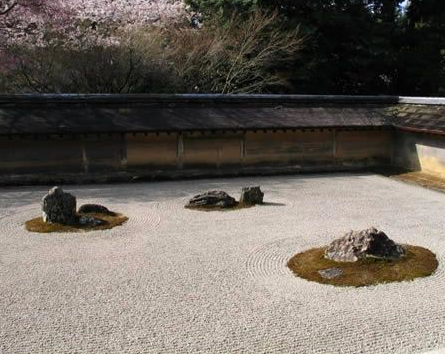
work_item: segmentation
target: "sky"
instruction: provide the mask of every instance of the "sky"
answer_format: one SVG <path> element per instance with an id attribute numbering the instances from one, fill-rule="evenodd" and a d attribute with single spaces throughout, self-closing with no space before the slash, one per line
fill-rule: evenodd
<path id="1" fill-rule="evenodd" d="M 401 5 L 402 7 L 406 8 L 409 2 L 409 0 L 405 0 Z"/>

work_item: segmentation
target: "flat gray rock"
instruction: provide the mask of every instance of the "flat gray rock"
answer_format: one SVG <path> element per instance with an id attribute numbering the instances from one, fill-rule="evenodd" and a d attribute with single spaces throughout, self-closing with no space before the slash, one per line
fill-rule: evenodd
<path id="1" fill-rule="evenodd" d="M 205 193 L 194 196 L 189 202 L 187 206 L 190 207 L 211 206 L 215 206 L 225 208 L 235 206 L 237 203 L 235 199 L 223 191 L 210 191 Z"/>
<path id="2" fill-rule="evenodd" d="M 319 270 L 318 272 L 322 278 L 329 279 L 333 279 L 338 277 L 342 275 L 343 273 L 343 271 L 339 268 L 327 268 L 329 269 Z"/>

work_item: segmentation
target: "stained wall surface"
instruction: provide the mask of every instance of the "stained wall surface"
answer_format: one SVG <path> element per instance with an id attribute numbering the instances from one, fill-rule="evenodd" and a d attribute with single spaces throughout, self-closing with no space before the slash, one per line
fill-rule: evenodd
<path id="1" fill-rule="evenodd" d="M 214 175 L 233 175 L 258 172 L 273 173 L 283 171 L 296 172 L 300 171 L 343 170 L 354 168 L 361 168 L 390 163 L 392 147 L 390 130 L 360 130 L 311 129 L 307 130 L 268 130 L 254 131 L 159 133 L 141 133 L 113 134 L 24 136 L 0 137 L 0 164 L 1 182 L 7 182 L 10 176 L 20 179 L 20 175 L 27 175 L 31 181 L 51 181 L 52 177 L 69 181 L 80 182 L 93 176 L 102 176 L 105 180 L 117 174 L 123 178 L 148 177 L 180 177 Z"/>
<path id="2" fill-rule="evenodd" d="M 444 136 L 427 134 L 406 132 L 398 132 L 396 135 L 394 147 L 394 156 L 393 160 L 395 165 L 401 167 L 411 170 L 417 171 L 421 171 L 445 178 L 445 141 Z"/>
<path id="3" fill-rule="evenodd" d="M 29 137 L 14 137 L 10 138 L 6 137 L 0 137 L 0 171 L 5 174 L 10 173 L 18 174 L 23 173 L 58 173 L 69 172 L 78 173 L 85 172 L 85 158 L 82 147 L 82 143 L 77 139 L 64 138 L 54 139 L 48 139 L 44 137 L 33 138 Z"/>

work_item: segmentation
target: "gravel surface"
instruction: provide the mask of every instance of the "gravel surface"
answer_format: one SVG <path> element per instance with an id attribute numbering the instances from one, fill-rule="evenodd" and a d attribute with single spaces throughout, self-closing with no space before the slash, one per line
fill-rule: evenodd
<path id="1" fill-rule="evenodd" d="M 38 234 L 26 232 L 23 225 L 26 220 L 39 215 L 39 202 L 48 187 L 1 188 L 0 193 L 0 354 L 124 353 L 330 353 L 419 353 L 445 347 L 445 282 L 444 271 L 445 249 L 444 218 L 445 194 L 369 174 L 332 174 L 146 183 L 121 185 L 67 186 L 63 189 L 75 194 L 79 204 L 98 202 L 131 218 L 125 225 L 111 230 L 72 234 Z M 427 247 L 437 254 L 440 265 L 434 276 L 413 281 L 362 288 L 340 288 L 309 282 L 294 276 L 284 265 L 292 255 L 305 249 L 324 245 L 351 229 L 363 229 L 371 226 L 381 229 L 397 242 Z M 260 185 L 269 204 L 234 211 L 208 212 L 184 209 L 183 205 L 193 194 L 212 189 L 221 189 L 238 198 L 242 186 Z"/>

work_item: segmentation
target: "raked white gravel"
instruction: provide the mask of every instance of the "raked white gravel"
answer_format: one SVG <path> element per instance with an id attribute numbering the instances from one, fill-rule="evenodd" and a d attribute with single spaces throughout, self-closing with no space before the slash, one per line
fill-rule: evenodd
<path id="1" fill-rule="evenodd" d="M 127 353 L 244 353 L 324 353 L 328 354 L 369 353 L 419 353 L 445 348 L 445 194 L 398 182 L 379 176 L 367 174 L 316 175 L 161 182 L 120 185 L 66 186 L 65 190 L 78 196 L 78 204 L 90 202 L 102 203 L 114 210 L 124 212 L 130 219 L 125 225 L 112 230 L 73 234 L 39 234 L 26 232 L 23 225 L 26 220 L 39 215 L 39 201 L 49 187 L 0 188 L 0 354 Z M 362 229 L 370 226 L 381 229 L 398 242 L 427 247 L 436 253 L 440 264 L 434 276 L 413 281 L 362 288 L 340 288 L 309 282 L 293 276 L 285 265 L 290 256 L 305 249 L 324 245 L 351 229 Z M 186 200 L 198 192 L 221 188 L 238 198 L 242 186 L 261 185 L 268 205 L 228 212 L 202 212 L 183 209 Z"/>

